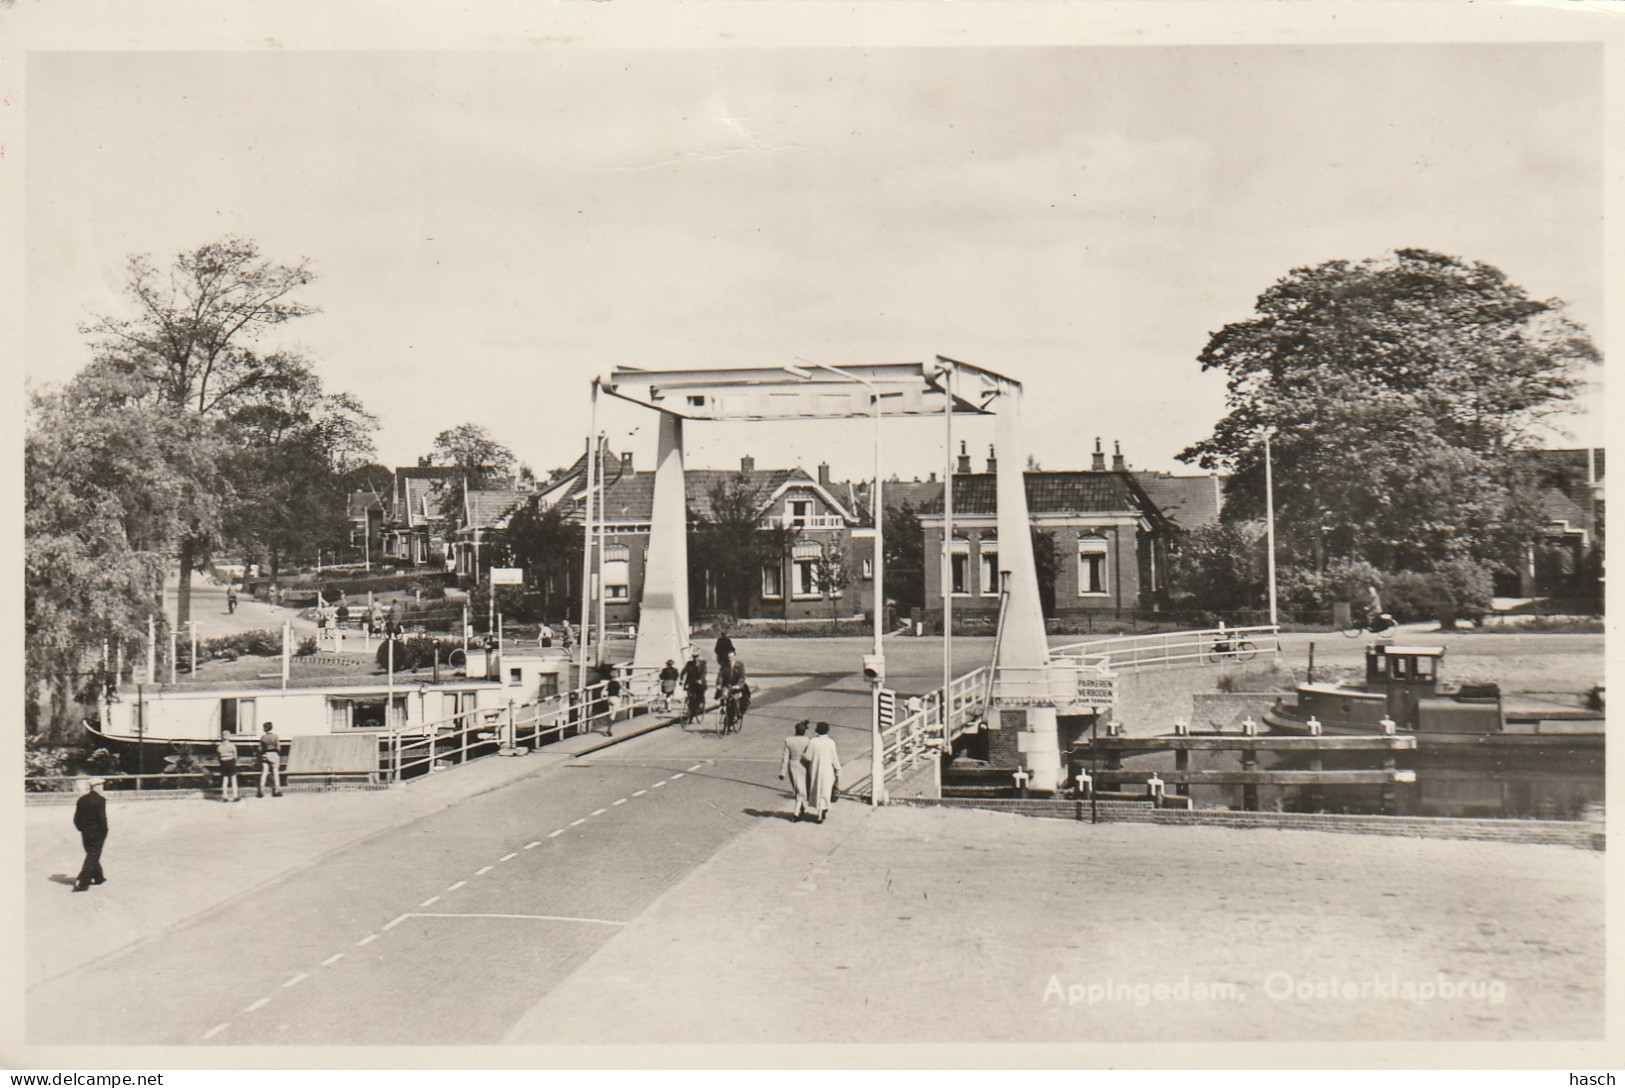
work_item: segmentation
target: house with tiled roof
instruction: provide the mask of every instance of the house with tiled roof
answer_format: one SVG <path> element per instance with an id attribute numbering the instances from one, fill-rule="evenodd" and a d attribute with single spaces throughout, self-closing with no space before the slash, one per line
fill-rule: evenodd
<path id="1" fill-rule="evenodd" d="M 459 577 L 477 581 L 492 564 L 492 544 L 500 544 L 513 513 L 526 503 L 534 492 L 516 488 L 471 489 L 464 490 L 462 511 L 456 525 L 450 532 L 452 559 Z"/>
<path id="2" fill-rule="evenodd" d="M 737 469 L 686 469 L 685 492 L 690 529 L 690 606 L 697 613 L 727 609 L 722 573 L 708 568 L 703 555 L 694 551 L 695 528 L 720 519 L 713 498 L 726 488 L 738 485 L 746 492 L 759 530 L 788 530 L 786 554 L 751 573 L 752 593 L 741 609 L 747 616 L 793 619 L 826 619 L 863 613 L 871 597 L 873 534 L 827 484 L 799 468 L 758 468 L 753 457 L 746 456 Z M 602 577 L 607 623 L 636 622 L 642 596 L 654 497 L 654 473 L 636 471 L 630 454 L 604 457 L 603 486 L 594 488 L 594 519 L 604 524 Z M 822 562 L 839 552 L 852 564 L 852 583 L 832 595 L 819 589 L 817 573 Z M 585 515 L 584 459 L 567 473 L 572 479 L 559 500 L 567 518 L 579 522 Z"/>
<path id="3" fill-rule="evenodd" d="M 456 467 L 421 465 L 394 468 L 387 515 L 381 533 L 383 555 L 403 564 L 445 567 L 448 555 L 448 545 L 443 532 L 447 513 L 441 508 L 452 492 L 452 484 L 458 474 Z"/>
<path id="4" fill-rule="evenodd" d="M 1053 616 L 1062 618 L 1093 614 L 1118 616 L 1156 609 L 1166 601 L 1167 548 L 1175 529 L 1119 456 L 1108 470 L 1098 442 L 1091 471 L 1028 471 L 1023 474 L 1030 525 L 1053 538 L 1057 554 L 1052 584 L 1039 586 Z M 953 481 L 953 534 L 950 579 L 956 617 L 996 618 L 1001 593 L 996 498 L 996 463 L 990 455 L 988 472 L 955 474 Z M 940 619 L 944 610 L 941 592 L 944 504 L 939 496 L 918 514 L 925 535 L 926 613 Z M 962 457 L 959 468 L 968 468 L 968 459 Z"/>

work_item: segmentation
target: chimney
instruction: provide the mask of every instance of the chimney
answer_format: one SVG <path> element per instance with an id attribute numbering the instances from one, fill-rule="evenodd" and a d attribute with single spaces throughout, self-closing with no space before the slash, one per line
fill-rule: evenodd
<path id="1" fill-rule="evenodd" d="M 937 482 L 937 478 L 935 472 L 933 471 L 929 473 L 927 482 L 933 484 Z"/>
<path id="2" fill-rule="evenodd" d="M 817 468 L 817 478 L 819 485 L 827 489 L 831 486 L 830 467 L 827 462 L 821 462 Z"/>
<path id="3" fill-rule="evenodd" d="M 1097 472 L 1101 472 L 1105 471 L 1105 459 L 1101 444 L 1101 439 L 1097 436 L 1095 440 L 1095 447 L 1092 458 L 1091 471 Z"/>
<path id="4" fill-rule="evenodd" d="M 621 470 L 623 474 L 630 475 L 634 473 L 633 454 L 629 450 L 621 455 Z"/>
<path id="5" fill-rule="evenodd" d="M 962 439 L 958 459 L 956 472 L 960 474 L 967 474 L 971 473 L 972 469 L 969 457 L 966 448 L 966 443 Z"/>
<path id="6" fill-rule="evenodd" d="M 1112 466 L 1113 471 L 1120 472 L 1126 471 L 1126 463 L 1124 457 L 1121 452 L 1120 441 L 1114 440 L 1114 452 Z"/>
<path id="7" fill-rule="evenodd" d="M 994 445 L 990 444 L 987 462 L 987 473 L 994 474 L 997 470 L 997 464 Z"/>
<path id="8" fill-rule="evenodd" d="M 741 458 L 741 471 L 746 474 L 753 473 L 755 469 L 755 463 L 753 455 L 746 455 Z"/>

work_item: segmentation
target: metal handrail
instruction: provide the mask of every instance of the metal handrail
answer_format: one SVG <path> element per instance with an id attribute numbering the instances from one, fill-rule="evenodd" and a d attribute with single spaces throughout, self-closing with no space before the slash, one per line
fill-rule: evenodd
<path id="1" fill-rule="evenodd" d="M 1222 646 L 1245 640 L 1253 644 L 1257 652 L 1277 654 L 1281 651 L 1278 625 L 1259 625 L 1244 627 L 1230 627 L 1107 638 L 1052 648 L 1050 658 L 1069 658 L 1097 668 L 1103 666 L 1116 671 L 1138 668 L 1206 664 L 1235 654 Z"/>

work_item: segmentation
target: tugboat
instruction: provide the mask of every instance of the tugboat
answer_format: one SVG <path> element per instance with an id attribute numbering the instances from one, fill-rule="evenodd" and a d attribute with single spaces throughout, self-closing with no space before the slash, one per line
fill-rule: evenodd
<path id="1" fill-rule="evenodd" d="M 1604 747 L 1605 720 L 1602 712 L 1521 699 L 1509 707 L 1496 683 L 1450 685 L 1440 681 L 1440 666 L 1446 650 L 1441 646 L 1369 644 L 1365 652 L 1366 674 L 1364 684 L 1353 688 L 1317 682 L 1297 686 L 1295 704 L 1281 700 L 1262 717 L 1273 732 L 1310 733 L 1309 720 L 1314 717 L 1326 734 L 1363 735 L 1383 733 L 1383 719 L 1392 720 L 1398 733 L 1415 733 L 1419 746 L 1462 745 L 1489 747 L 1559 746 L 1570 749 Z"/>

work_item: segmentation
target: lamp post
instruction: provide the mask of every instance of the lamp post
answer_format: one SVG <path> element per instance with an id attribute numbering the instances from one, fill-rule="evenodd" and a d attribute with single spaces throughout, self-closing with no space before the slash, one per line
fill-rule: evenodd
<path id="1" fill-rule="evenodd" d="M 887 800 L 884 781 L 883 740 L 880 725 L 881 688 L 884 681 L 884 653 L 883 638 L 885 603 L 884 580 L 884 518 L 882 464 L 882 393 L 871 381 L 834 366 L 802 359 L 798 360 L 850 382 L 864 386 L 869 392 L 874 411 L 874 436 L 873 440 L 874 484 L 871 506 L 875 526 L 873 563 L 874 609 L 873 655 L 865 670 L 871 678 L 871 806 L 878 806 Z M 795 376 L 810 379 L 814 376 L 806 368 L 785 366 L 785 370 Z"/>
<path id="2" fill-rule="evenodd" d="M 1266 492 L 1267 569 L 1268 573 L 1268 600 L 1271 627 L 1278 627 L 1275 529 L 1271 440 L 1274 428 L 1264 430 L 1263 435 L 1265 456 Z"/>

